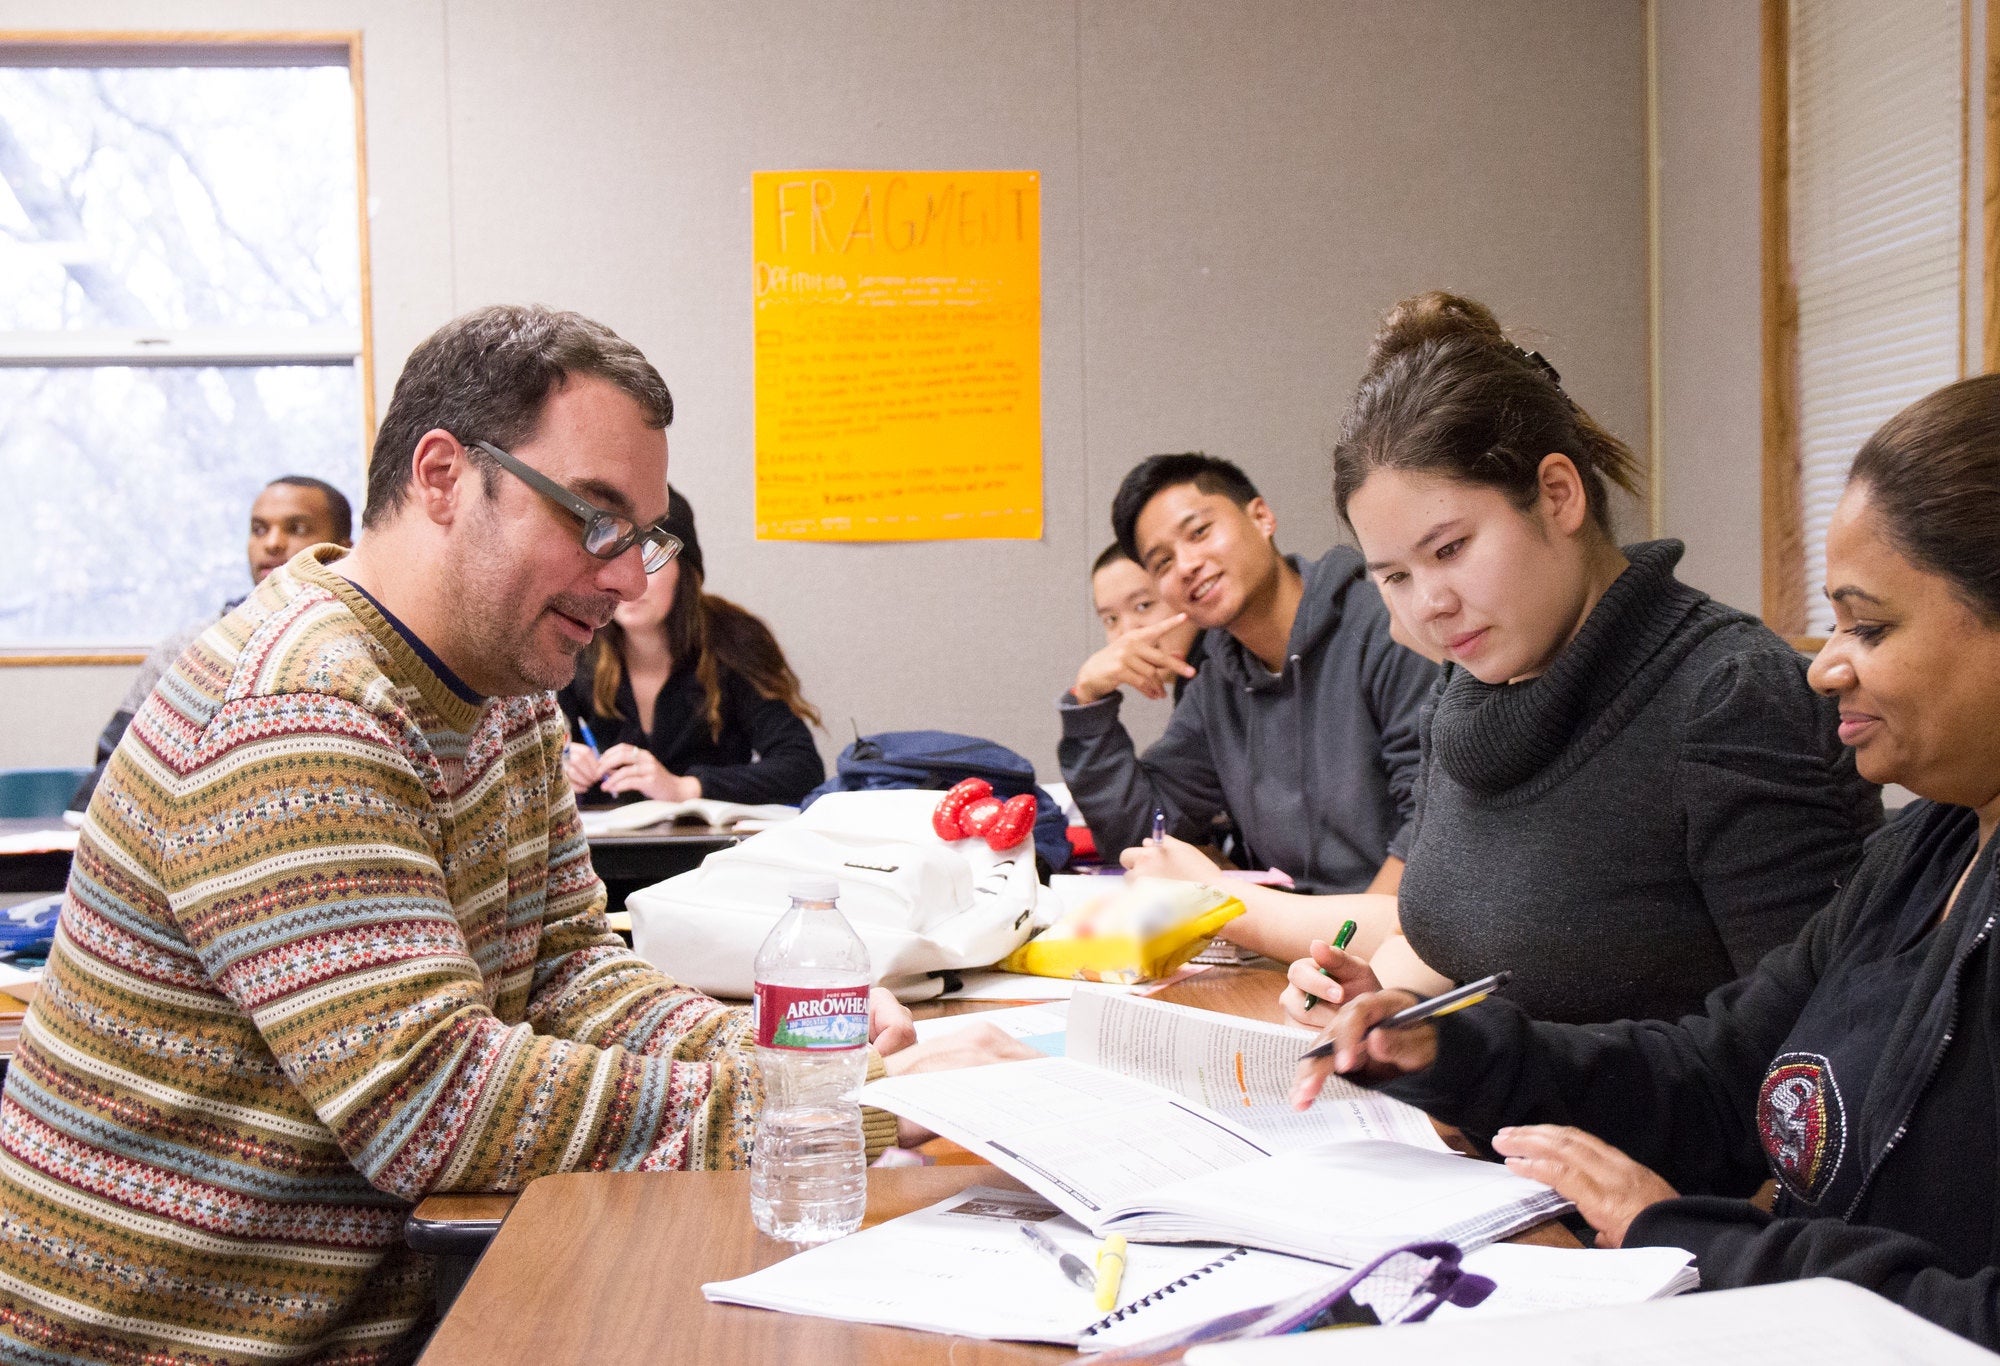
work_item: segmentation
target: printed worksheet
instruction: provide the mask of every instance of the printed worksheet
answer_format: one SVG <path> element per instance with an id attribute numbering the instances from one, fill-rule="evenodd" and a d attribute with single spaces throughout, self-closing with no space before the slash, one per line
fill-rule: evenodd
<path id="1" fill-rule="evenodd" d="M 1100 1224 L 1105 1212 L 1181 1180 L 1232 1167 L 1269 1154 L 1249 1133 L 1155 1086 L 1062 1058 L 1044 1058 L 950 1071 L 908 1074 L 873 1081 L 860 1092 L 862 1103 L 890 1110 L 962 1145 L 1047 1195 L 1067 1214 L 1089 1228 Z"/>
<path id="2" fill-rule="evenodd" d="M 1287 1151 L 1335 1139 L 1381 1139 L 1442 1151 L 1448 1149 L 1428 1116 L 1416 1108 L 1335 1077 L 1312 1108 L 1302 1113 L 1292 1109 L 1288 1099 L 1299 1057 L 1313 1035 L 1305 1029 L 1248 1020 L 1161 1001 L 1085 988 L 1077 991 L 1069 1006 L 1066 1056 L 1174 1091 L 1240 1123 L 1272 1151 Z"/>

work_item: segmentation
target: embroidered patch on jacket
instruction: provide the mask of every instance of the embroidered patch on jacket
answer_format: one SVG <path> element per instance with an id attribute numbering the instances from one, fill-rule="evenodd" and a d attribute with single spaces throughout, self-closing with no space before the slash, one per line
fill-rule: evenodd
<path id="1" fill-rule="evenodd" d="M 1844 1110 L 1830 1061 L 1820 1054 L 1787 1052 L 1773 1060 L 1760 1090 L 1757 1114 L 1761 1141 L 1777 1177 L 1796 1198 L 1815 1206 L 1825 1193 L 1839 1167 L 1844 1150 L 1845 1133 Z"/>

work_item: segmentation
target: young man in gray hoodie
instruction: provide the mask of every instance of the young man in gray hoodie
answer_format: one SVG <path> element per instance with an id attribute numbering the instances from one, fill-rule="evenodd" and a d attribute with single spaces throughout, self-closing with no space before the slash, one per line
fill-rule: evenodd
<path id="1" fill-rule="evenodd" d="M 1155 810 L 1165 812 L 1167 833 L 1200 843 L 1218 813 L 1230 816 L 1255 859 L 1291 873 L 1300 892 L 1395 891 L 1402 863 L 1393 853 L 1409 818 L 1419 758 L 1418 715 L 1436 680 L 1435 665 L 1391 640 L 1389 615 L 1354 549 L 1337 546 L 1312 564 L 1277 551 L 1275 514 L 1238 466 L 1203 453 L 1152 456 L 1127 474 L 1114 500 L 1112 518 L 1118 544 L 1148 573 L 1177 616 L 1148 629 L 1166 630 L 1183 617 L 1205 630 L 1206 657 L 1197 672 L 1149 647 L 1144 632 L 1134 632 L 1121 669 L 1107 669 L 1098 655 L 1059 702 L 1064 730 L 1058 757 L 1071 793 L 1107 857 L 1150 836 Z M 1177 676 L 1192 677 L 1161 739 L 1140 755 L 1119 718 L 1121 682 L 1153 693 Z"/>

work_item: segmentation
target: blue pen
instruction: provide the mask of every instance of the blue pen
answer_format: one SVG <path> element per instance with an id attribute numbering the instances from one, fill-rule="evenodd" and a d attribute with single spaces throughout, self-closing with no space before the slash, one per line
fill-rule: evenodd
<path id="1" fill-rule="evenodd" d="M 594 756 L 601 756 L 598 744 L 587 721 L 579 717 L 577 721 L 577 725 L 583 740 Z"/>
<path id="2" fill-rule="evenodd" d="M 1162 844 L 1166 835 L 1166 815 L 1163 809 L 1156 806 L 1153 813 L 1151 843 L 1157 846 Z"/>

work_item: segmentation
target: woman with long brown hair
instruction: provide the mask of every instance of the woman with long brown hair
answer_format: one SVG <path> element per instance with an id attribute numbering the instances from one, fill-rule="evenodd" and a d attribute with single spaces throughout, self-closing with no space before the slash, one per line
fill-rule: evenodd
<path id="1" fill-rule="evenodd" d="M 821 723 L 767 625 L 752 612 L 703 590 L 703 563 L 690 503 L 671 489 L 667 527 L 684 542 L 678 558 L 650 576 L 644 596 L 618 606 L 613 621 L 579 657 L 576 679 L 558 695 L 566 715 L 590 729 L 565 755 L 565 773 L 576 793 L 682 800 L 704 797 L 733 802 L 795 804 L 823 780 L 825 770 L 807 725 Z"/>

